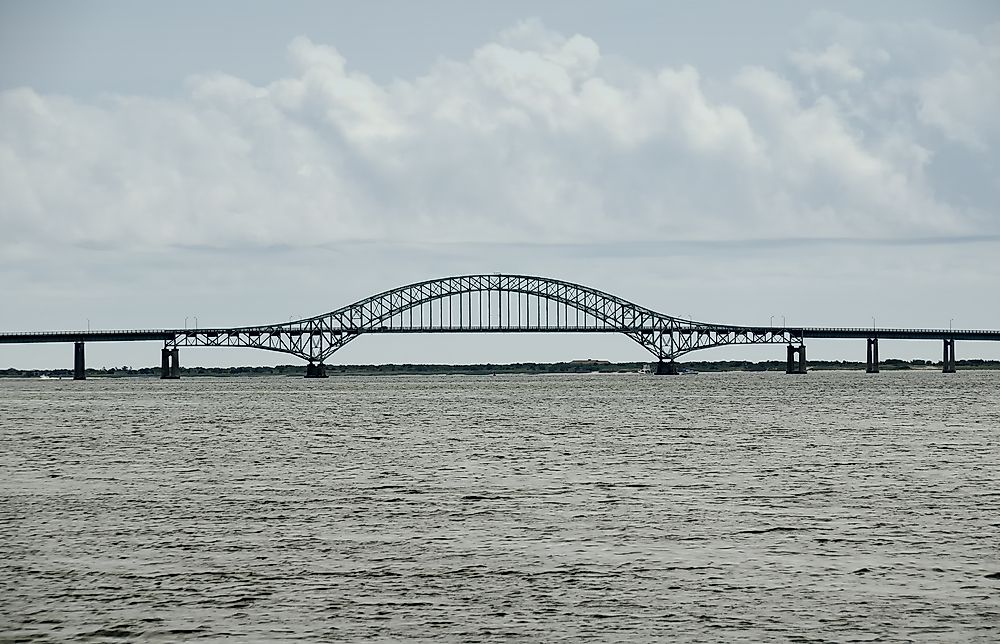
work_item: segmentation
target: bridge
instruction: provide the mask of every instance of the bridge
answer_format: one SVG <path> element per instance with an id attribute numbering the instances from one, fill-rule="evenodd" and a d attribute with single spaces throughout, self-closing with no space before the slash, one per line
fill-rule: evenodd
<path id="1" fill-rule="evenodd" d="M 246 347 L 291 354 L 307 361 L 306 377 L 325 377 L 325 362 L 337 351 L 362 335 L 413 333 L 623 333 L 656 356 L 655 374 L 678 374 L 676 359 L 692 351 L 729 345 L 786 344 L 786 374 L 802 374 L 807 372 L 806 338 L 850 338 L 867 340 L 867 373 L 879 372 L 878 340 L 882 339 L 918 339 L 943 341 L 943 372 L 954 373 L 956 340 L 1000 341 L 1000 330 L 981 330 L 751 326 L 707 323 L 659 313 L 600 290 L 557 279 L 513 274 L 478 274 L 428 280 L 392 289 L 318 316 L 283 323 L 225 328 L 167 329 L 0 333 L 0 343 L 74 343 L 74 379 L 85 378 L 85 342 L 162 341 L 161 378 L 179 378 L 179 347 Z"/>

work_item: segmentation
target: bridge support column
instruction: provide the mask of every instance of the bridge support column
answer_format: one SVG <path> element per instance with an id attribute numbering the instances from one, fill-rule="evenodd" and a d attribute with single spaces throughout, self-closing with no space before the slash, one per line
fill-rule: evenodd
<path id="1" fill-rule="evenodd" d="M 671 360 L 667 363 L 662 360 L 658 360 L 654 373 L 656 375 L 678 375 L 679 371 L 675 361 Z"/>
<path id="2" fill-rule="evenodd" d="M 85 346 L 84 342 L 74 342 L 74 380 L 86 380 L 85 367 Z"/>
<path id="3" fill-rule="evenodd" d="M 310 361 L 307 366 L 305 377 L 308 378 L 324 378 L 328 377 L 325 371 L 325 366 L 322 362 L 316 363 Z"/>
<path id="4" fill-rule="evenodd" d="M 161 379 L 180 379 L 179 364 L 179 349 L 175 348 L 171 349 L 165 347 L 161 352 Z"/>
<path id="5" fill-rule="evenodd" d="M 791 344 L 787 346 L 786 361 L 786 374 L 803 374 L 807 373 L 806 348 L 804 344 L 797 347 Z"/>
<path id="6" fill-rule="evenodd" d="M 866 373 L 879 373 L 879 363 L 878 338 L 869 338 L 867 341 L 867 360 Z"/>
<path id="7" fill-rule="evenodd" d="M 943 373 L 956 373 L 955 358 L 955 339 L 944 339 L 943 344 Z"/>

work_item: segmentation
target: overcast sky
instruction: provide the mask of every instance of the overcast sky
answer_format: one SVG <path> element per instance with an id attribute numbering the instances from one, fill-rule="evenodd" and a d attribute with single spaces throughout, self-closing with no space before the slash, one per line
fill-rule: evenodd
<path id="1" fill-rule="evenodd" d="M 517 272 L 562 278 L 609 291 L 661 312 L 730 323 L 870 326 L 1000 328 L 1000 2 L 797 2 L 268 2 L 4 2 L 0 11 L 0 330 L 179 327 L 266 323 L 321 313 L 396 285 L 459 273 Z M 503 362 L 584 358 L 639 361 L 649 354 L 623 337 L 383 336 L 358 339 L 330 362 Z M 89 344 L 88 366 L 153 365 L 160 359 L 156 344 Z M 70 367 L 71 346 L 0 346 L 0 367 Z M 181 364 L 267 364 L 294 362 L 294 358 L 249 350 L 184 349 Z M 813 341 L 810 358 L 864 359 L 863 341 Z M 720 348 L 690 355 L 690 359 L 784 358 L 782 347 Z M 885 343 L 882 357 L 941 359 L 938 342 Z M 1000 347 L 960 342 L 957 357 L 1000 358 Z"/>

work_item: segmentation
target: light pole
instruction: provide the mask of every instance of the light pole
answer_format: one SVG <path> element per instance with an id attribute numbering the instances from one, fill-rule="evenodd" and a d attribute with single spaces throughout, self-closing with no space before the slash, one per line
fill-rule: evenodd
<path id="1" fill-rule="evenodd" d="M 787 326 L 786 321 L 786 319 L 784 315 L 782 315 L 782 326 L 785 327 Z"/>
<path id="2" fill-rule="evenodd" d="M 87 318 L 87 327 L 88 333 L 91 329 L 91 325 L 90 320 L 91 319 Z"/>
<path id="3" fill-rule="evenodd" d="M 775 316 L 771 315 L 770 318 L 769 326 L 772 327 L 773 327 L 774 317 Z"/>
<path id="4" fill-rule="evenodd" d="M 876 329 L 876 319 L 874 315 L 872 319 L 873 325 L 873 330 Z"/>
<path id="5" fill-rule="evenodd" d="M 185 331 L 187 329 L 188 321 L 188 317 L 187 315 L 184 319 L 184 327 Z"/>
<path id="6" fill-rule="evenodd" d="M 197 316 L 193 316 L 194 318 L 194 328 L 197 329 L 198 329 L 199 325 L 198 318 Z"/>
<path id="7" fill-rule="evenodd" d="M 950 318 L 949 321 L 949 330 L 952 330 L 953 322 L 953 318 Z"/>

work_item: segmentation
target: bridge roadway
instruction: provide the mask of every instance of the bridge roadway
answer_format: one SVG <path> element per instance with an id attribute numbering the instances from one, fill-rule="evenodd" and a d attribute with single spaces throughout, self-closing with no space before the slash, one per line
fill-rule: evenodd
<path id="1" fill-rule="evenodd" d="M 657 358 L 656 374 L 677 374 L 676 358 L 692 351 L 735 344 L 787 344 L 786 373 L 806 373 L 805 338 L 842 339 L 867 339 L 867 372 L 878 373 L 878 343 L 879 339 L 938 340 L 943 342 L 942 365 L 946 374 L 955 371 L 955 341 L 1000 341 L 1000 330 L 881 328 L 853 328 L 727 325 L 702 322 L 666 315 L 596 289 L 556 279 L 522 275 L 486 274 L 448 277 L 412 284 L 385 291 L 323 315 L 276 324 L 225 328 L 0 332 L 0 344 L 25 343 L 74 343 L 74 378 L 84 379 L 84 345 L 89 342 L 162 341 L 161 364 L 163 378 L 179 378 L 179 346 L 216 346 L 249 347 L 292 354 L 308 361 L 306 377 L 325 377 L 324 361 L 350 341 L 362 335 L 394 333 L 621 333 L 639 343 Z"/>
<path id="2" fill-rule="evenodd" d="M 954 372 L 954 344 L 955 340 L 972 341 L 1000 341 L 1000 331 L 986 330 L 939 329 L 797 327 L 739 327 L 728 325 L 709 325 L 693 329 L 679 329 L 675 332 L 681 335 L 693 333 L 744 333 L 776 337 L 828 339 L 865 339 L 869 342 L 867 372 L 878 373 L 878 339 L 922 340 L 944 340 L 943 368 L 946 373 Z M 0 344 L 29 343 L 74 343 L 76 354 L 74 378 L 84 380 L 83 345 L 87 342 L 162 341 L 169 345 L 178 339 L 200 336 L 222 338 L 255 332 L 234 328 L 207 328 L 202 329 L 91 330 L 77 331 L 0 332 Z M 654 333 L 658 330 L 651 327 L 625 328 L 572 326 L 556 327 L 522 325 L 499 329 L 491 326 L 469 326 L 458 329 L 435 327 L 393 327 L 383 326 L 366 329 L 342 329 L 344 334 L 473 333 L 539 333 L 556 332 L 588 333 L 629 332 Z M 805 373 L 804 343 L 796 348 L 789 346 L 786 373 Z M 164 349 L 163 378 L 179 378 L 178 354 L 176 349 Z M 307 374 L 311 377 L 324 377 L 325 372 L 311 361 Z M 665 366 L 661 360 L 655 373 L 677 373 L 672 361 Z M 302 334 L 310 331 L 270 331 L 266 326 L 257 333 L 279 333 Z M 219 342 L 218 346 L 234 346 Z"/>
<path id="3" fill-rule="evenodd" d="M 968 341 L 1000 341 L 1000 331 L 990 330 L 940 329 L 912 329 L 869 327 L 856 327 L 848 328 L 826 327 L 704 325 L 696 328 L 677 330 L 681 334 L 699 331 L 720 332 L 743 331 L 761 334 L 790 335 L 797 337 L 815 339 L 862 339 L 941 340 L 949 339 Z M 0 332 L 0 344 L 157 341 L 170 341 L 182 336 L 238 333 L 255 327 L 234 327 L 230 328 L 114 330 L 10 332 Z M 346 328 L 341 331 L 349 334 L 414 333 L 543 333 L 549 332 L 569 333 L 627 333 L 631 332 L 650 333 L 658 332 L 657 328 L 644 326 L 627 328 L 570 326 L 565 327 L 527 326 L 510 327 L 470 326 L 459 328 L 422 327 L 393 328 L 388 326 L 371 328 Z M 260 333 L 269 332 L 270 327 L 259 327 Z"/>

